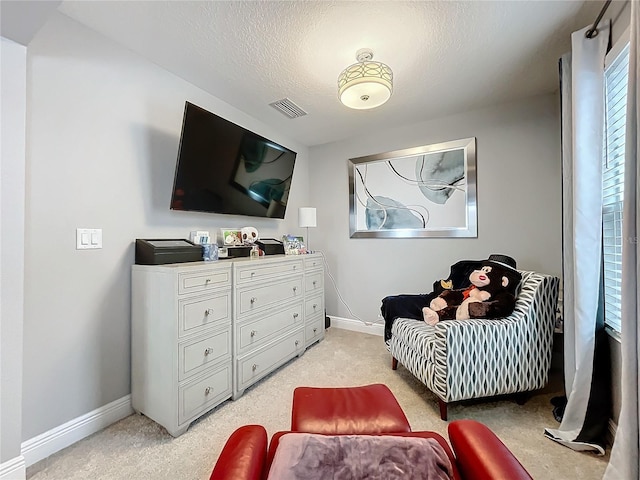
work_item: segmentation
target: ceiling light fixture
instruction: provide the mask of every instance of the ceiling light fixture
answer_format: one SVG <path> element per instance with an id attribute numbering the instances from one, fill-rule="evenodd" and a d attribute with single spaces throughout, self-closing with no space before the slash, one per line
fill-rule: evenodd
<path id="1" fill-rule="evenodd" d="M 358 62 L 346 68 L 338 77 L 338 95 L 340 100 L 345 106 L 355 109 L 369 109 L 377 107 L 385 103 L 391 96 L 393 89 L 393 72 L 386 64 L 372 60 L 373 56 L 372 50 L 364 48 L 355 52 Z"/>

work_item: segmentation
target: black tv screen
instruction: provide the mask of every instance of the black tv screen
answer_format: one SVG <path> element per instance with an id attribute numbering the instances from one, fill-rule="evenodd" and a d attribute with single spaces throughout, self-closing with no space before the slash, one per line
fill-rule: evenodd
<path id="1" fill-rule="evenodd" d="M 186 102 L 170 209 L 284 219 L 296 156 L 295 152 L 248 130 L 189 102 Z"/>

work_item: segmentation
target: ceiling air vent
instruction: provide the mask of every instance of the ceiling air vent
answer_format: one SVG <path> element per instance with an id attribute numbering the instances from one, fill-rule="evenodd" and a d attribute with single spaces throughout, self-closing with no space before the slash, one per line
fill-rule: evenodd
<path id="1" fill-rule="evenodd" d="M 284 98 L 284 99 L 268 104 L 285 115 L 291 119 L 296 118 L 307 115 L 305 111 L 288 98 Z"/>

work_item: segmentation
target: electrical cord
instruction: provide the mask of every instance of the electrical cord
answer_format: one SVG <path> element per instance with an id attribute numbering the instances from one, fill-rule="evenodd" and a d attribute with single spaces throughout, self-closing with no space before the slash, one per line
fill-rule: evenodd
<path id="1" fill-rule="evenodd" d="M 335 290 L 339 299 L 346 308 L 352 317 L 367 326 L 372 326 L 382 324 L 384 323 L 379 321 L 372 322 L 368 322 L 362 319 L 353 312 L 342 296 L 337 286 L 337 284 L 333 276 L 330 271 L 325 255 L 322 251 L 315 250 L 311 253 L 318 253 L 322 256 L 324 265 L 327 273 L 333 284 Z"/>

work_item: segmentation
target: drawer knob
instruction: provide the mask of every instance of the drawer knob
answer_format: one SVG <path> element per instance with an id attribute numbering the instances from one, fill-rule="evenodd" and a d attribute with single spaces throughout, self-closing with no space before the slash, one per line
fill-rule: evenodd
<path id="1" fill-rule="evenodd" d="M 293 318 L 297 318 L 299 315 L 297 312 L 295 313 L 293 313 Z"/>
<path id="2" fill-rule="evenodd" d="M 314 335 L 316 332 L 317 334 L 317 327 L 315 328 L 313 328 Z"/>
<path id="3" fill-rule="evenodd" d="M 295 346 L 297 347 L 299 344 L 299 340 L 295 340 Z"/>
<path id="4" fill-rule="evenodd" d="M 206 278 L 205 283 L 205 284 L 209 284 L 211 281 L 211 279 L 210 278 Z"/>
<path id="5" fill-rule="evenodd" d="M 204 354 L 206 356 L 207 356 L 212 353 L 213 353 L 213 349 L 209 347 L 205 349 Z"/>
<path id="6" fill-rule="evenodd" d="M 295 265 L 293 265 L 293 270 L 296 270 L 297 266 Z"/>
<path id="7" fill-rule="evenodd" d="M 256 336 L 258 332 L 256 330 L 252 330 L 250 333 L 251 338 L 252 337 Z"/>
<path id="8" fill-rule="evenodd" d="M 213 390 L 213 388 L 208 386 L 208 387 L 205 388 L 205 392 L 204 390 L 205 395 L 209 395 Z"/>
<path id="9" fill-rule="evenodd" d="M 253 364 L 252 367 L 252 371 L 256 372 L 255 371 L 257 370 L 258 366 L 257 364 Z"/>
<path id="10" fill-rule="evenodd" d="M 250 275 L 253 277 L 255 274 L 255 272 L 251 272 Z"/>
<path id="11" fill-rule="evenodd" d="M 313 304 L 313 309 L 315 310 L 317 308 L 317 304 Z"/>
<path id="12" fill-rule="evenodd" d="M 214 312 L 215 311 L 211 308 L 207 308 L 209 309 L 205 310 L 205 316 L 208 316 L 213 314 Z"/>
<path id="13" fill-rule="evenodd" d="M 297 290 L 297 286 L 294 286 L 293 288 L 293 292 L 296 292 Z"/>
<path id="14" fill-rule="evenodd" d="M 252 305 L 253 304 L 257 302 L 257 298 L 256 297 L 252 297 L 250 301 Z"/>
<path id="15" fill-rule="evenodd" d="M 312 281 L 314 288 L 316 286 L 317 282 L 315 279 L 313 282 Z"/>

